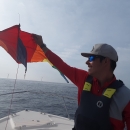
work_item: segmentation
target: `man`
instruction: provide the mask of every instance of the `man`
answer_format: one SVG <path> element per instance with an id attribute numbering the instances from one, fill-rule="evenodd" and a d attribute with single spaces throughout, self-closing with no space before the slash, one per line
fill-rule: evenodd
<path id="1" fill-rule="evenodd" d="M 124 85 L 122 81 L 116 79 L 115 75 L 113 74 L 114 70 L 116 67 L 116 63 L 118 60 L 118 56 L 116 50 L 111 46 L 107 44 L 97 44 L 95 45 L 90 53 L 81 53 L 81 55 L 88 58 L 87 62 L 86 63 L 88 66 L 88 72 L 83 70 L 72 67 L 68 65 L 59 57 L 47 48 L 45 44 L 43 43 L 42 38 L 42 37 L 37 35 L 33 35 L 33 37 L 35 41 L 42 49 L 46 56 L 53 65 L 55 66 L 73 82 L 78 88 L 78 108 L 75 114 L 75 124 L 73 130 L 124 130 L 126 123 L 127 129 L 128 130 L 130 130 L 130 90 Z"/>

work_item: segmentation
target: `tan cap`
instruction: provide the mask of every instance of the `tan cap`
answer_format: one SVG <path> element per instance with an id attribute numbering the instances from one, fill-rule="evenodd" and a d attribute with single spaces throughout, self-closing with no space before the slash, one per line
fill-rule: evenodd
<path id="1" fill-rule="evenodd" d="M 89 57 L 91 55 L 99 55 L 105 57 L 107 57 L 116 62 L 118 61 L 118 56 L 116 50 L 110 45 L 103 43 L 105 44 L 95 44 L 93 47 L 92 51 L 89 53 L 81 53 L 81 55 L 85 57 Z"/>

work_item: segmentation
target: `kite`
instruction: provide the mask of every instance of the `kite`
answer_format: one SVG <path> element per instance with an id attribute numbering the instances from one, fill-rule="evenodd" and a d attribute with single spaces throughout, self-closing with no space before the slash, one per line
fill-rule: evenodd
<path id="1" fill-rule="evenodd" d="M 12 57 L 18 64 L 23 64 L 25 67 L 25 73 L 27 70 L 27 63 L 38 62 L 45 62 L 45 61 L 49 63 L 52 67 L 56 69 L 56 67 L 49 61 L 40 47 L 35 42 L 31 33 L 26 32 L 21 30 L 20 28 L 20 24 L 19 24 L 6 29 L 2 31 L 0 31 L 0 46 L 4 48 Z M 69 83 L 67 79 L 64 75 L 63 73 L 62 73 L 58 70 L 62 76 L 66 81 L 68 83 Z"/>

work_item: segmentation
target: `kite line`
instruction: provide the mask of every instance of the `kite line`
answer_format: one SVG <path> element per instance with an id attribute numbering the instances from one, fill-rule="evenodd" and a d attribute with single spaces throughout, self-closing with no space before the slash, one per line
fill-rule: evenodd
<path id="1" fill-rule="evenodd" d="M 11 99 L 10 105 L 8 113 L 7 124 L 6 122 L 5 130 L 7 129 L 8 122 L 11 109 L 13 100 L 14 93 L 16 86 L 17 75 L 18 75 L 19 64 L 18 63 L 17 73 L 16 71 L 16 76 L 14 84 L 13 91 Z"/>

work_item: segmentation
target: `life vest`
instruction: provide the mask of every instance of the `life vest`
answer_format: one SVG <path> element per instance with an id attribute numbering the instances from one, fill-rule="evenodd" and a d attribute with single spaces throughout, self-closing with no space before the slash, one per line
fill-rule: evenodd
<path id="1" fill-rule="evenodd" d="M 77 130 L 112 130 L 112 127 L 110 121 L 109 110 L 112 98 L 113 94 L 114 95 L 118 88 L 122 87 L 123 86 L 123 82 L 119 80 L 119 81 L 117 80 L 115 81 L 104 90 L 101 96 L 98 96 L 91 93 L 91 90 L 93 78 L 90 76 L 89 75 L 85 82 L 81 96 L 81 98 L 79 106 L 75 114 L 75 124 L 74 129 Z"/>

